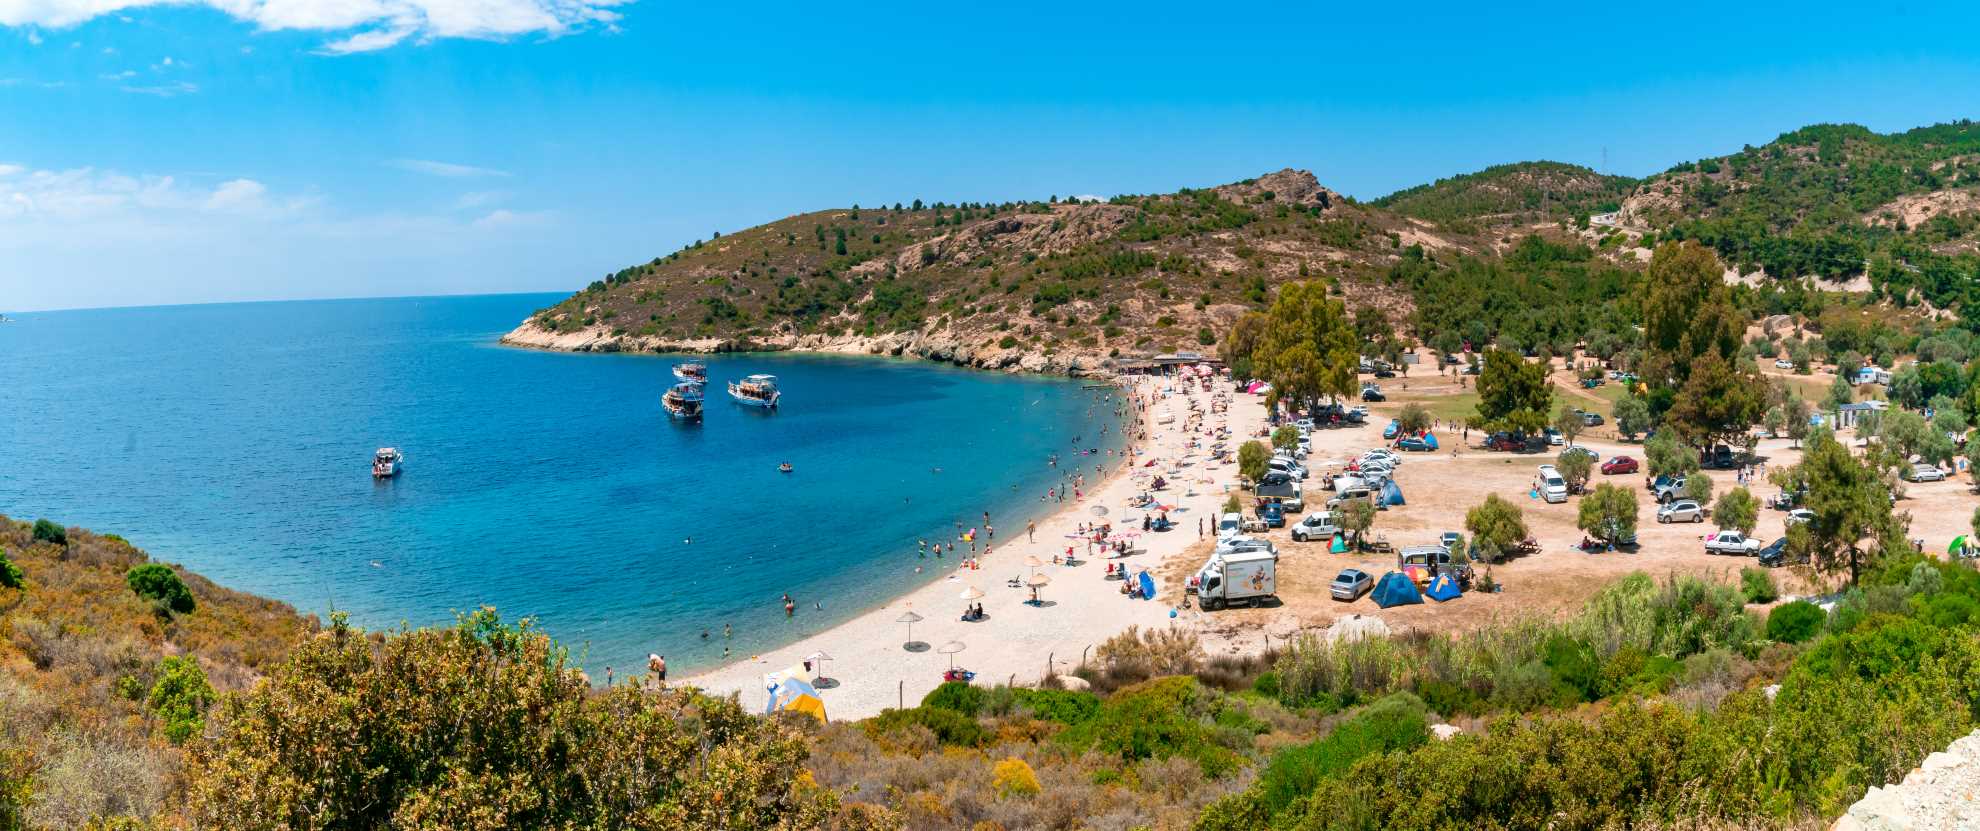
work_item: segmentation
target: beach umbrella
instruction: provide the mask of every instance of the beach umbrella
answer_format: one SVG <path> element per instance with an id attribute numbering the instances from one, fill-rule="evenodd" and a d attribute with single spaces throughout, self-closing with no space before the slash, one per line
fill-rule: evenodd
<path id="1" fill-rule="evenodd" d="M 955 654 L 965 650 L 966 646 L 961 642 L 952 640 L 938 648 L 936 651 L 942 654 L 946 654 L 950 656 L 950 670 L 954 669 Z"/>
<path id="2" fill-rule="evenodd" d="M 1153 578 L 1147 570 L 1143 570 L 1139 575 L 1138 579 L 1142 594 L 1142 599 L 1147 600 L 1152 600 L 1155 593 L 1155 586 Z"/>
<path id="3" fill-rule="evenodd" d="M 916 644 L 912 637 L 912 625 L 925 619 L 920 615 L 910 610 L 901 615 L 896 621 L 907 625 L 908 640 L 904 646 Z"/>
<path id="4" fill-rule="evenodd" d="M 1050 576 L 1046 574 L 1038 573 L 1032 575 L 1026 580 L 1026 584 L 1034 589 L 1049 584 L 1050 580 Z"/>
<path id="5" fill-rule="evenodd" d="M 822 663 L 834 659 L 830 655 L 821 651 L 817 651 L 807 656 L 804 660 L 811 662 L 814 668 L 814 672 L 818 677 L 823 678 Z"/>
<path id="6" fill-rule="evenodd" d="M 1096 516 L 1107 516 L 1108 510 L 1105 506 L 1099 505 L 1095 505 L 1090 508 L 1091 513 Z"/>
<path id="7" fill-rule="evenodd" d="M 1045 564 L 1035 555 L 1027 555 L 1024 561 L 1025 565 L 1033 569 L 1036 574 L 1035 569 Z"/>
<path id="8" fill-rule="evenodd" d="M 973 585 L 969 585 L 960 593 L 960 598 L 967 601 L 980 599 L 986 596 L 984 592 L 979 588 Z"/>

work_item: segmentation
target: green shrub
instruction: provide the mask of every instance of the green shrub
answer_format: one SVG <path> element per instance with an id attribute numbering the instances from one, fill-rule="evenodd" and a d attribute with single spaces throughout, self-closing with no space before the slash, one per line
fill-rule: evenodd
<path id="1" fill-rule="evenodd" d="M 945 709 L 973 717 L 981 711 L 985 698 L 984 690 L 961 681 L 949 681 L 940 685 L 925 696 L 920 706 Z"/>
<path id="2" fill-rule="evenodd" d="M 1253 679 L 1252 690 L 1261 695 L 1276 700 L 1280 699 L 1281 687 L 1278 673 L 1271 671 L 1265 671 Z"/>
<path id="3" fill-rule="evenodd" d="M 1743 593 L 1748 603 L 1765 604 L 1778 599 L 1778 590 L 1770 572 L 1765 569 L 1748 567 L 1741 570 L 1741 584 Z"/>
<path id="4" fill-rule="evenodd" d="M 196 659 L 169 655 L 158 664 L 157 677 L 147 696 L 147 703 L 163 722 L 162 731 L 168 740 L 175 744 L 182 744 L 190 737 L 203 730 L 205 713 L 217 697 Z"/>
<path id="5" fill-rule="evenodd" d="M 1078 691 L 1019 688 L 1014 691 L 1017 705 L 1030 714 L 1033 718 L 1070 725 L 1082 723 L 1091 719 L 1100 711 L 1101 699 L 1092 693 Z"/>
<path id="6" fill-rule="evenodd" d="M 1556 635 L 1549 638 L 1543 647 L 1543 661 L 1555 680 L 1558 690 L 1558 699 L 1565 703 L 1597 699 L 1601 697 L 1602 664 L 1588 644 L 1563 635 Z"/>
<path id="7" fill-rule="evenodd" d="M 1193 677 L 1173 676 L 1147 681 L 1121 689 L 1102 703 L 1096 717 L 1061 732 L 1057 738 L 1075 750 L 1093 750 L 1128 761 L 1182 757 L 1196 762 L 1207 777 L 1220 777 L 1234 771 L 1242 761 L 1238 754 L 1214 741 L 1217 733 L 1209 724 L 1225 706 L 1222 696 L 1199 685 Z"/>
<path id="8" fill-rule="evenodd" d="M 1019 339 L 1012 335 L 1004 335 L 999 342 L 999 347 L 1003 349 L 1010 349 L 1016 347 L 1019 343 Z"/>
<path id="9" fill-rule="evenodd" d="M 1769 639 L 1784 643 L 1798 643 L 1808 640 L 1818 634 L 1827 617 L 1820 607 L 1803 600 L 1797 600 L 1774 608 L 1768 617 L 1766 634 Z"/>
<path id="10" fill-rule="evenodd" d="M 1277 817 L 1315 787 L 1323 778 L 1337 776 L 1368 756 L 1413 748 L 1426 742 L 1429 736 L 1425 702 L 1406 692 L 1385 697 L 1334 728 L 1328 735 L 1317 741 L 1284 749 L 1274 755 L 1247 796 L 1255 799 L 1266 817 Z M 1273 823 L 1273 828 L 1291 825 L 1282 818 Z"/>
<path id="11" fill-rule="evenodd" d="M 973 718 L 949 709 L 929 707 L 917 707 L 906 709 L 889 709 L 862 724 L 869 734 L 876 737 L 912 725 L 924 727 L 931 731 L 943 745 L 974 747 L 984 745 L 990 738 L 990 733 Z"/>
<path id="12" fill-rule="evenodd" d="M 10 562 L 6 548 L 0 548 L 0 587 L 18 589 L 24 588 L 24 575 L 19 567 Z"/>
<path id="13" fill-rule="evenodd" d="M 43 518 L 35 521 L 32 531 L 32 537 L 33 541 L 59 545 L 67 545 L 67 539 L 66 528 L 50 520 Z"/>
<path id="14" fill-rule="evenodd" d="M 138 595 L 155 601 L 175 613 L 184 614 L 194 612 L 196 604 L 190 590 L 176 572 L 169 566 L 158 563 L 146 563 L 134 567 L 126 573 L 126 584 Z"/>

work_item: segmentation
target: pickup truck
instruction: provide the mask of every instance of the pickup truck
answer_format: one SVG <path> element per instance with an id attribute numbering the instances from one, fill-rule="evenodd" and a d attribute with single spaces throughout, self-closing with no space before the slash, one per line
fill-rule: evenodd
<path id="1" fill-rule="evenodd" d="M 1750 538 L 1735 530 L 1722 530 L 1706 537 L 1704 543 L 1706 552 L 1712 554 L 1728 554 L 1744 556 L 1757 554 L 1762 547 L 1759 540 Z"/>

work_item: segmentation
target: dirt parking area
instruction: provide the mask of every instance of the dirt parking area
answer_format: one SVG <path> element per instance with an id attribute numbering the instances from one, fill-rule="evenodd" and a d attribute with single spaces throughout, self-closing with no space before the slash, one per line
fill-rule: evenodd
<path id="1" fill-rule="evenodd" d="M 1453 601 L 1381 609 L 1367 596 L 1349 604 L 1331 599 L 1328 586 L 1339 571 L 1353 566 L 1378 577 L 1397 566 L 1394 553 L 1330 553 L 1327 541 L 1293 542 L 1284 528 L 1266 534 L 1279 547 L 1278 606 L 1192 614 L 1214 645 L 1221 638 L 1235 648 L 1258 645 L 1260 631 L 1275 639 L 1330 625 L 1344 615 L 1376 615 L 1392 628 L 1467 629 L 1498 619 L 1530 614 L 1561 615 L 1577 609 L 1604 584 L 1632 572 L 1737 580 L 1740 569 L 1758 565 L 1752 557 L 1707 554 L 1702 537 L 1718 529 L 1714 522 L 1659 525 L 1655 518 L 1657 505 L 1641 473 L 1591 477 L 1590 487 L 1603 482 L 1623 485 L 1639 496 L 1638 547 L 1633 551 L 1589 554 L 1575 548 L 1584 535 L 1575 525 L 1581 496 L 1553 505 L 1531 496 L 1538 466 L 1553 462 L 1558 446 L 1541 453 L 1503 453 L 1465 445 L 1462 428 L 1439 431 L 1440 451 L 1406 454 L 1394 477 L 1407 502 L 1381 511 L 1369 535 L 1385 538 L 1396 548 L 1434 543 L 1445 530 L 1465 533 L 1464 514 L 1494 492 L 1520 506 L 1540 552 L 1489 567 L 1490 576 L 1504 587 L 1499 593 L 1470 592 Z M 1407 392 L 1393 378 L 1382 381 L 1391 401 L 1371 406 L 1369 425 L 1314 431 L 1305 498 L 1308 512 L 1322 510 L 1331 493 L 1323 488 L 1324 468 L 1340 466 L 1369 448 L 1383 446 L 1381 427 L 1406 402 L 1465 395 L 1450 378 L 1412 378 Z M 1940 483 L 1906 483 L 1896 509 L 1911 515 L 1911 536 L 1942 555 L 1952 538 L 1967 533 L 1977 500 L 1969 478 L 1962 474 Z M 1598 452 L 1603 460 L 1622 454 L 1644 461 L 1640 444 L 1621 442 L 1609 424 L 1581 436 L 1576 443 Z M 1812 594 L 1835 585 L 1793 567 L 1770 570 L 1785 596 Z M 1207 559 L 1211 545 L 1206 540 L 1164 564 L 1165 585 L 1177 585 Z M 1768 469 L 1798 463 L 1800 454 L 1788 440 L 1767 440 L 1759 444 L 1758 458 Z M 1764 506 L 1753 536 L 1765 544 L 1785 535 L 1785 512 Z M 1736 470 L 1712 470 L 1715 497 L 1739 486 Z M 1761 476 L 1747 487 L 1764 505 L 1779 491 Z"/>

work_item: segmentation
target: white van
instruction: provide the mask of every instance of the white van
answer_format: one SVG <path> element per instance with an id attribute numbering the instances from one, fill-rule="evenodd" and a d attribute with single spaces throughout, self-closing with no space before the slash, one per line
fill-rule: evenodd
<path id="1" fill-rule="evenodd" d="M 1217 527 L 1217 537 L 1221 540 L 1237 536 L 1241 533 L 1243 522 L 1243 517 L 1241 513 L 1223 513 L 1219 519 Z"/>
<path id="2" fill-rule="evenodd" d="M 1283 457 L 1275 457 L 1268 462 L 1268 472 L 1285 472 L 1294 479 L 1303 481 L 1306 475 L 1306 469 L 1293 460 Z"/>
<path id="3" fill-rule="evenodd" d="M 1540 495 L 1547 503 L 1562 503 L 1568 500 L 1568 489 L 1564 479 L 1553 465 L 1541 465 L 1538 470 L 1539 474 Z"/>

